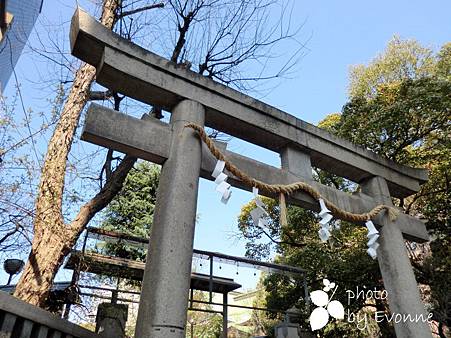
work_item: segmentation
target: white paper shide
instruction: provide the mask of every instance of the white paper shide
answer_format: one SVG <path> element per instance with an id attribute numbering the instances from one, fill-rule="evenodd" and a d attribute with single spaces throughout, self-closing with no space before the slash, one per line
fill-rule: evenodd
<path id="1" fill-rule="evenodd" d="M 254 187 L 253 186 L 253 190 L 254 200 L 256 204 L 256 208 L 253 209 L 250 213 L 251 216 L 253 220 L 254 225 L 261 228 L 264 227 L 268 227 L 269 223 L 268 219 L 266 218 L 269 218 L 269 214 L 267 212 L 264 208 L 264 204 L 259 197 L 258 192 L 258 188 Z"/>
<path id="2" fill-rule="evenodd" d="M 331 227 L 329 223 L 332 219 L 333 217 L 330 210 L 328 210 L 323 199 L 321 197 L 319 200 L 321 210 L 320 211 L 319 215 L 321 218 L 320 222 L 319 222 L 321 227 L 319 231 L 318 232 L 320 238 L 322 242 L 327 242 L 330 236 Z"/>
<path id="3" fill-rule="evenodd" d="M 215 178 L 216 190 L 217 191 L 221 194 L 221 202 L 225 204 L 227 204 L 228 201 L 231 195 L 231 186 L 227 181 L 228 176 L 224 173 L 223 172 L 223 171 L 225 167 L 225 162 L 220 160 L 218 160 L 214 169 L 211 175 Z"/>
<path id="4" fill-rule="evenodd" d="M 379 237 L 379 233 L 378 231 L 371 220 L 368 220 L 365 224 L 365 225 L 368 230 L 367 236 L 368 240 L 367 244 L 368 246 L 367 253 L 374 259 L 378 258 L 377 257 L 377 250 L 379 246 L 379 244 L 377 241 Z"/>

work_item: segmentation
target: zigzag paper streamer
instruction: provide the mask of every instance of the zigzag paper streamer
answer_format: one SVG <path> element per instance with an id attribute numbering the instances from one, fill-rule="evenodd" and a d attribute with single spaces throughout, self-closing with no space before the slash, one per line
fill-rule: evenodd
<path id="1" fill-rule="evenodd" d="M 379 244 L 377 241 L 379 237 L 379 233 L 377 229 L 375 227 L 371 220 L 368 220 L 365 224 L 368 230 L 368 234 L 367 235 L 368 239 L 369 239 L 367 243 L 368 247 L 367 252 L 373 259 L 377 259 L 377 250 L 379 246 Z"/>
<path id="2" fill-rule="evenodd" d="M 218 191 L 221 195 L 221 202 L 225 204 L 227 204 L 228 201 L 231 196 L 231 185 L 228 183 L 226 181 L 228 177 L 227 175 L 223 173 L 223 171 L 225 167 L 225 162 L 220 160 L 218 160 L 214 169 L 211 175 L 215 178 L 215 184 L 217 184 L 216 191 Z"/>
<path id="3" fill-rule="evenodd" d="M 323 199 L 321 197 L 319 200 L 320 207 L 321 209 L 319 215 L 322 218 L 319 222 L 321 226 L 320 230 L 318 232 L 320 238 L 322 242 L 327 242 L 330 237 L 330 232 L 331 228 L 329 224 L 333 217 L 330 210 L 328 210 Z"/>
<path id="4" fill-rule="evenodd" d="M 215 178 L 224 170 L 225 166 L 225 162 L 220 160 L 218 160 L 214 169 L 212 173 L 212 176 Z"/>
<path id="5" fill-rule="evenodd" d="M 256 208 L 253 209 L 250 213 L 253 220 L 254 225 L 258 227 L 268 227 L 270 222 L 265 218 L 270 216 L 264 208 L 264 204 L 260 199 L 258 195 L 258 188 L 254 187 L 253 188 L 254 200 L 256 204 Z"/>

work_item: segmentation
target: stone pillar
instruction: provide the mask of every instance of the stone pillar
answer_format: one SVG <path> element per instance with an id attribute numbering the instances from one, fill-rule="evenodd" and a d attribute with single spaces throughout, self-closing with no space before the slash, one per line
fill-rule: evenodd
<path id="1" fill-rule="evenodd" d="M 96 331 L 101 337 L 110 338 L 121 338 L 125 337 L 125 327 L 128 315 L 128 305 L 124 304 L 100 303 L 97 310 L 96 321 Z"/>
<path id="2" fill-rule="evenodd" d="M 304 152 L 298 148 L 289 145 L 281 150 L 280 154 L 281 160 L 281 167 L 297 176 L 310 180 L 312 179 L 312 169 L 310 157 L 308 153 Z"/>
<path id="3" fill-rule="evenodd" d="M 379 265 L 383 279 L 385 289 L 387 289 L 389 305 L 392 314 L 410 314 L 413 319 L 417 316 L 423 315 L 424 320 L 427 320 L 428 316 L 421 300 L 419 291 L 406 249 L 404 240 L 402 234 L 395 222 L 391 222 L 379 229 L 380 233 L 379 242 L 380 245 L 377 251 Z M 394 322 L 396 336 L 400 338 L 423 338 L 432 337 L 431 330 L 427 322 L 421 320 L 417 321 L 402 321 L 398 323 Z M 362 192 L 373 197 L 381 203 L 388 205 L 392 205 L 392 203 L 386 181 L 380 177 L 375 177 L 367 180 L 361 184 Z"/>
<path id="4" fill-rule="evenodd" d="M 198 190 L 199 173 L 201 162 L 201 141 L 195 132 L 189 128 L 184 128 L 186 123 L 193 122 L 204 126 L 204 109 L 202 105 L 193 101 L 185 100 L 178 104 L 174 109 L 171 116 L 172 138 L 170 154 L 162 169 L 160 179 L 156 203 L 142 288 L 135 335 L 138 338 L 181 338 L 185 336 L 189 292 Z"/>
<path id="5" fill-rule="evenodd" d="M 275 326 L 275 337 L 278 338 L 300 338 L 299 333 L 299 324 L 291 323 L 287 322 L 283 322 Z"/>

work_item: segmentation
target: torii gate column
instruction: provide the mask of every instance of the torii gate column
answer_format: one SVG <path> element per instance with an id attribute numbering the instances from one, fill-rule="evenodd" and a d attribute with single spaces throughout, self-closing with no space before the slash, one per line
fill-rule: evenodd
<path id="1" fill-rule="evenodd" d="M 197 201 L 199 176 L 201 161 L 201 141 L 192 129 L 183 127 L 190 121 L 203 126 L 205 112 L 202 105 L 193 101 L 186 100 L 179 103 L 172 112 L 170 124 L 172 128 L 172 141 L 169 157 L 163 165 L 160 178 L 146 264 L 143 281 L 135 334 L 136 338 L 185 338 L 185 330 L 190 282 Z"/>
<path id="2" fill-rule="evenodd" d="M 403 236 L 395 221 L 385 225 L 380 230 L 379 247 L 377 252 L 379 265 L 383 279 L 385 289 L 387 290 L 389 306 L 393 315 L 399 314 L 403 315 L 410 314 L 413 320 L 402 320 L 397 322 L 395 316 L 393 321 L 396 334 L 398 338 L 423 338 L 432 337 L 431 330 L 427 322 L 428 316 L 421 300 L 419 290 L 409 258 L 407 253 Z M 363 192 L 373 197 L 386 205 L 392 205 L 390 195 L 386 181 L 380 177 L 373 177 L 364 182 L 360 183 Z M 414 320 L 417 315 L 423 315 L 423 320 Z"/>

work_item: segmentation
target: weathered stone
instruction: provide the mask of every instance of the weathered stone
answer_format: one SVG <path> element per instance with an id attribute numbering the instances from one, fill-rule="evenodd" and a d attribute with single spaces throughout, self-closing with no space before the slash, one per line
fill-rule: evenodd
<path id="1" fill-rule="evenodd" d="M 172 135 L 169 125 L 154 119 L 143 121 L 96 104 L 92 104 L 88 109 L 82 139 L 160 164 L 164 163 L 169 154 Z M 291 169 L 286 168 L 280 169 L 235 153 L 225 150 L 224 144 L 220 144 L 227 158 L 242 170 L 252 177 L 271 184 L 282 184 L 303 181 L 313 185 L 326 198 L 330 200 L 342 209 L 355 213 L 364 213 L 381 203 L 364 193 L 349 194 L 318 183 L 311 179 L 311 172 L 309 178 L 294 175 L 304 173 L 308 175 L 308 157 L 297 150 L 286 151 L 282 153 L 285 165 L 291 165 Z M 406 214 L 400 213 L 396 223 L 406 238 L 420 242 L 429 241 L 429 236 L 423 222 Z M 205 145 L 202 145 L 202 154 L 201 177 L 212 180 L 211 174 L 217 161 Z M 305 193 L 299 192 L 290 195 L 289 202 L 318 212 L 318 202 Z M 373 220 L 376 225 L 382 226 L 392 223 L 382 213 Z M 234 186 L 243 189 L 252 190 L 231 175 L 227 181 Z M 296 159 L 296 154 L 301 157 Z M 130 130 L 135 130 L 131 134 Z M 305 164 L 302 168 L 301 163 Z"/>
<path id="2" fill-rule="evenodd" d="M 45 338 L 48 336 L 49 328 L 54 332 L 60 332 L 74 337 L 85 338 L 98 338 L 98 335 L 86 329 L 62 319 L 57 316 L 35 306 L 31 305 L 16 298 L 0 290 L 0 312 L 6 312 L 5 316 L 9 317 L 8 324 L 4 321 L 4 325 L 11 327 L 12 319 L 19 317 L 26 319 L 22 327 L 22 331 L 27 332 L 30 328 L 30 323 L 40 326 L 35 336 Z"/>
<path id="3" fill-rule="evenodd" d="M 125 329 L 126 323 L 128 316 L 128 305 L 124 304 L 100 303 L 97 310 L 96 321 L 96 331 L 101 337 L 110 338 L 121 338 L 125 337 Z"/>
<path id="4" fill-rule="evenodd" d="M 200 167 L 201 163 L 202 147 L 201 141 L 193 130 L 185 127 L 186 122 L 193 122 L 200 125 L 204 125 L 204 109 L 200 104 L 190 101 L 183 101 L 175 107 L 171 116 L 171 143 L 169 155 L 163 166 L 160 178 L 148 251 L 148 257 L 144 274 L 135 337 L 139 338 L 150 337 L 180 338 L 184 337 L 187 314 L 195 224 Z"/>
<path id="5" fill-rule="evenodd" d="M 388 294 L 388 299 L 391 313 L 395 316 L 394 325 L 397 337 L 420 338 L 432 337 L 431 330 L 427 321 L 428 315 L 421 300 L 419 291 L 401 232 L 395 223 L 385 225 L 380 230 L 380 236 L 378 241 L 380 245 L 377 251 L 379 265 L 383 279 L 385 288 Z M 392 204 L 387 185 L 384 178 L 376 177 L 362 183 L 362 191 L 371 195 L 380 202 L 388 205 Z M 410 314 L 413 320 L 402 320 L 397 322 L 396 316 Z M 422 318 L 422 320 L 415 320 L 415 318 Z"/>
<path id="6" fill-rule="evenodd" d="M 149 251 L 151 259 L 147 261 L 135 337 L 183 337 L 185 326 L 199 173 L 208 179 L 216 161 L 192 131 L 184 127 L 187 121 L 209 126 L 237 137 L 280 153 L 282 157 L 282 169 L 275 168 L 249 158 L 224 150 L 226 157 L 250 176 L 271 184 L 280 184 L 304 181 L 315 187 L 322 195 L 340 208 L 353 213 L 365 213 L 380 203 L 391 204 L 390 196 L 402 198 L 417 192 L 427 179 L 427 171 L 397 164 L 248 96 L 184 69 L 112 33 L 84 12 L 77 10 L 72 20 L 71 35 L 72 54 L 97 67 L 97 82 L 113 90 L 144 102 L 156 105 L 172 111 L 171 126 L 149 121 L 140 121 L 93 106 L 101 114 L 88 116 L 83 136 L 87 140 L 146 159 L 163 164 Z M 418 241 L 428 241 L 428 235 L 423 222 L 401 213 L 395 222 L 391 222 L 385 214 L 380 214 L 372 220 L 381 228 L 379 263 L 388 293 L 392 312 L 424 314 L 412 270 L 406 253 L 402 236 Z M 311 177 L 310 162 L 314 166 L 361 184 L 363 192 L 351 195 L 314 182 Z M 399 337 L 427 337 L 431 334 L 424 322 L 405 322 L 394 324 Z M 306 194 L 299 192 L 290 197 L 290 202 L 318 211 L 318 203 Z M 236 187 L 251 189 L 231 175 L 228 181 Z M 285 337 L 297 337 L 290 326 L 281 328 Z"/>
<path id="7" fill-rule="evenodd" d="M 392 197 L 405 197 L 419 190 L 421 184 L 427 180 L 427 171 L 400 165 L 379 156 L 363 148 L 336 137 L 310 124 L 260 101 L 180 67 L 114 34 L 81 10 L 77 10 L 72 20 L 71 33 L 72 54 L 97 67 L 97 82 L 109 88 L 144 102 L 157 105 L 170 110 L 183 99 L 189 99 L 200 103 L 205 107 L 206 113 L 205 121 L 206 125 L 253 143 L 278 152 L 290 144 L 310 151 L 312 165 L 357 182 L 373 176 L 381 176 L 387 180 Z"/>
<path id="8" fill-rule="evenodd" d="M 3 318 L 2 325 L 1 323 L 0 330 L 0 337 L 4 338 L 8 338 L 12 337 L 13 333 L 13 329 L 18 317 L 10 313 L 6 313 Z"/>
<path id="9" fill-rule="evenodd" d="M 298 177 L 302 177 L 308 180 L 312 180 L 312 169 L 310 157 L 308 153 L 297 148 L 292 146 L 288 146 L 282 149 L 280 154 L 281 160 L 281 167 L 287 171 Z"/>
<path id="10" fill-rule="evenodd" d="M 30 337 L 32 332 L 33 324 L 32 322 L 28 320 L 24 320 L 21 330 L 19 338 L 28 338 Z"/>
<path id="11" fill-rule="evenodd" d="M 300 338 L 299 333 L 299 324 L 289 323 L 283 322 L 277 325 L 276 325 L 274 329 L 276 338 Z"/>

